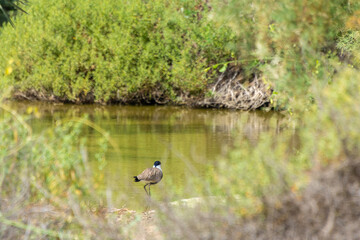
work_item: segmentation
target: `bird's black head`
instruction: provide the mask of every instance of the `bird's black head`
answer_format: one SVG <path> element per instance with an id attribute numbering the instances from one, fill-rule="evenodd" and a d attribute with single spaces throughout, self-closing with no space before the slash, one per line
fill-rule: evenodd
<path id="1" fill-rule="evenodd" d="M 159 161 L 155 161 L 154 163 L 154 167 L 161 165 L 161 162 Z"/>

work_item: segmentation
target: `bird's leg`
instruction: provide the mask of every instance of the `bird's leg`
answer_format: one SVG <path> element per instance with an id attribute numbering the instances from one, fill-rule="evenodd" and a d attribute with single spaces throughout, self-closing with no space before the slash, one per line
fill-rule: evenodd
<path id="1" fill-rule="evenodd" d="M 148 196 L 149 194 L 146 189 L 146 186 L 150 184 L 148 183 L 144 185 L 144 189 L 147 194 Z"/>
<path id="2" fill-rule="evenodd" d="M 148 189 L 149 187 L 149 196 L 151 196 L 150 189 L 151 184 L 150 183 Z"/>

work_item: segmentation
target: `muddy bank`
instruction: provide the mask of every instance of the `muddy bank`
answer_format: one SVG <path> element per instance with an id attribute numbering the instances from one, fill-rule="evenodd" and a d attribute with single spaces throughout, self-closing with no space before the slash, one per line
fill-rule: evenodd
<path id="1" fill-rule="evenodd" d="M 119 91 L 115 93 L 108 101 L 96 100 L 92 90 L 86 94 L 81 94 L 74 99 L 70 99 L 66 97 L 57 96 L 51 93 L 43 91 L 38 91 L 33 89 L 25 91 L 15 90 L 12 97 L 18 100 L 43 101 L 79 104 L 89 104 L 96 103 L 104 105 L 111 104 L 127 104 L 131 105 L 138 104 L 151 105 L 155 104 L 162 105 L 174 105 L 205 108 L 223 108 L 245 110 L 253 110 L 258 109 L 269 104 L 271 93 L 271 89 L 263 82 L 259 76 L 255 74 L 251 79 L 245 78 L 240 67 L 236 66 L 229 66 L 227 70 L 221 74 L 208 85 L 205 92 L 193 94 L 179 90 L 176 99 L 172 99 L 160 88 L 155 87 L 151 92 L 149 99 L 148 92 L 144 93 L 140 90 L 132 94 L 121 95 Z"/>

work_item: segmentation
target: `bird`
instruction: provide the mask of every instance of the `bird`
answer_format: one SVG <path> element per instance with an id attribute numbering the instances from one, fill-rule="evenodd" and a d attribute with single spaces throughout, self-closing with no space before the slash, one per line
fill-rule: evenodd
<path id="1" fill-rule="evenodd" d="M 147 183 L 144 185 L 144 189 L 148 196 L 151 196 L 150 191 L 150 186 L 156 184 L 162 180 L 163 174 L 161 167 L 161 162 L 159 161 L 155 161 L 153 166 L 154 167 L 145 169 L 142 173 L 136 176 L 134 176 L 134 181 L 137 182 L 143 181 Z M 149 191 L 146 190 L 146 187 L 148 186 Z"/>

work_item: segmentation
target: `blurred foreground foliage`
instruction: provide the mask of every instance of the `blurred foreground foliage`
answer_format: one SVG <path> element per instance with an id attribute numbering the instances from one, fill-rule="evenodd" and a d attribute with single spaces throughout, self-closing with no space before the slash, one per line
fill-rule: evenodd
<path id="1" fill-rule="evenodd" d="M 344 50 L 355 47 L 357 41 L 350 41 L 346 43 L 346 39 L 350 40 L 356 37 L 352 31 L 360 29 L 359 14 L 360 5 L 359 1 L 343 0 L 312 0 L 308 1 L 294 0 L 284 0 L 278 1 L 268 0 L 264 1 L 256 0 L 240 0 L 242 1 L 217 2 L 217 7 L 220 18 L 223 23 L 229 25 L 237 33 L 238 39 L 236 48 L 248 74 L 260 72 L 264 81 L 273 88 L 272 104 L 276 109 L 294 108 L 294 104 L 301 104 L 303 108 L 312 103 L 314 98 L 311 86 L 319 82 L 325 84 L 331 82 L 337 69 L 339 50 L 339 45 Z"/>
<path id="2" fill-rule="evenodd" d="M 266 199 L 278 196 L 288 191 L 301 195 L 301 189 L 308 184 L 313 172 L 326 168 L 329 164 L 333 166 L 350 159 L 355 159 L 359 152 L 359 137 L 358 124 L 360 120 L 359 95 L 360 85 L 359 80 L 360 26 L 359 3 L 345 0 L 295 1 L 290 0 L 272 1 L 241 0 L 243 1 L 216 2 L 217 15 L 223 24 L 230 25 L 237 35 L 238 39 L 235 47 L 242 59 L 242 65 L 248 74 L 260 73 L 264 81 L 273 87 L 272 106 L 276 109 L 281 110 L 282 120 L 274 120 L 270 124 L 269 131 L 262 132 L 259 140 L 255 142 L 244 133 L 246 129 L 241 128 L 246 125 L 240 122 L 234 148 L 219 163 L 215 168 L 210 168 L 208 182 L 194 180 L 191 184 L 207 195 L 223 196 L 229 200 L 229 209 L 241 215 L 247 216 L 263 212 Z"/>
<path id="3" fill-rule="evenodd" d="M 272 103 L 275 108 L 288 110 L 284 114 L 288 120 L 283 123 L 281 137 L 277 137 L 275 132 L 263 133 L 259 142 L 255 145 L 246 139 L 238 138 L 235 150 L 230 153 L 229 157 L 233 164 L 230 170 L 228 164 L 225 160 L 220 167 L 224 171 L 218 177 L 222 187 L 231 186 L 226 195 L 261 196 L 281 192 L 285 189 L 296 189 L 305 181 L 304 170 L 317 169 L 324 165 L 355 156 L 358 149 L 358 139 L 360 135 L 356 129 L 360 118 L 358 104 L 359 100 L 359 52 L 360 6 L 358 2 L 344 0 L 296 1 L 289 0 L 269 1 L 244 0 L 225 3 L 218 3 L 220 16 L 237 32 L 239 39 L 237 48 L 241 56 L 257 59 L 257 64 L 244 64 L 250 73 L 260 71 L 264 81 L 268 81 L 274 89 Z"/>
<path id="4" fill-rule="evenodd" d="M 335 174 L 327 177 L 335 181 L 334 186 L 319 186 L 319 182 L 313 183 L 316 179 L 321 178 L 325 172 L 345 168 L 345 173 L 357 173 L 358 169 L 351 169 L 351 165 L 358 166 L 360 151 L 360 134 L 359 130 L 360 116 L 360 77 L 359 70 L 341 62 L 330 84 L 314 82 L 309 90 L 315 98 L 315 103 L 304 109 L 294 107 L 292 114 L 285 112 L 281 121 L 273 120 L 270 124 L 269 130 L 261 133 L 257 142 L 246 135 L 246 124 L 240 123 L 233 150 L 220 159 L 215 167 L 211 166 L 206 181 L 194 175 L 186 191 L 197 192 L 201 199 L 193 199 L 177 210 L 160 208 L 163 214 L 162 228 L 167 237 L 174 239 L 182 239 L 187 238 L 200 239 L 290 239 L 284 236 L 292 236 L 292 240 L 323 236 L 322 230 L 328 220 L 329 210 L 328 206 L 336 206 L 339 200 L 333 193 L 345 188 Z M 332 209 L 336 214 L 329 232 L 338 236 L 344 234 L 353 234 L 357 228 L 352 229 L 352 209 L 348 209 L 349 205 L 345 207 Z M 306 227 L 297 230 L 304 235 L 294 235 L 296 224 L 290 219 L 302 220 L 301 209 L 314 209 L 316 213 L 297 224 Z M 311 189 L 322 189 L 320 194 L 330 192 L 333 198 L 319 200 L 303 194 Z M 349 195 L 357 199 L 357 192 L 352 190 L 355 186 L 348 186 Z M 292 208 L 287 205 L 286 199 L 289 195 L 295 204 Z M 302 202 L 301 198 L 310 199 L 309 202 Z M 280 218 L 272 217 L 279 211 Z M 357 187 L 360 183 L 352 182 Z M 259 238 L 258 233 L 262 233 L 262 238 Z M 358 207 L 359 201 L 353 203 Z M 343 224 L 349 224 L 345 229 Z M 312 222 L 319 222 L 315 226 Z M 267 230 L 264 226 L 271 227 Z"/>
<path id="5" fill-rule="evenodd" d="M 36 109 L 28 109 L 29 116 L 25 118 L 4 105 L 0 105 L 0 166 L 1 170 L 0 179 L 1 196 L 0 201 L 0 233 L 1 239 L 18 239 L 22 236 L 39 239 L 43 237 L 54 239 L 74 239 L 74 236 L 90 236 L 90 234 L 81 230 L 84 224 L 84 218 L 89 222 L 87 214 L 99 198 L 94 196 L 95 187 L 102 179 L 102 171 L 93 173 L 89 166 L 85 147 L 86 139 L 81 137 L 83 123 L 77 121 L 57 122 L 57 126 L 47 129 L 35 134 L 27 123 L 32 117 L 36 117 Z M 101 140 L 102 150 L 95 156 L 101 167 L 107 146 Z"/>
<path id="6" fill-rule="evenodd" d="M 350 166 L 359 161 L 360 149 L 360 134 L 359 130 L 360 116 L 360 69 L 359 62 L 360 26 L 359 3 L 355 1 L 338 0 L 328 1 L 294 1 L 290 0 L 272 1 L 241 0 L 241 1 L 218 2 L 218 13 L 223 22 L 231 26 L 238 34 L 237 50 L 243 59 L 242 64 L 248 75 L 260 73 L 263 80 L 273 88 L 272 105 L 285 116 L 281 121 L 272 121 L 269 131 L 261 133 L 259 140 L 255 142 L 245 134 L 244 124 L 239 123 L 239 130 L 234 147 L 216 166 L 209 169 L 209 176 L 205 184 L 203 179 L 194 181 L 190 185 L 204 196 L 217 196 L 216 200 L 209 198 L 196 211 L 190 210 L 185 213 L 183 209 L 177 212 L 181 217 L 169 219 L 165 217 L 164 228 L 169 237 L 176 231 L 178 239 L 184 238 L 214 239 L 256 239 L 265 225 L 270 226 L 264 239 L 279 239 L 279 236 L 285 236 L 286 226 L 292 225 L 287 222 L 276 222 L 268 212 L 285 211 L 286 219 L 302 219 L 295 216 L 300 210 L 295 208 L 287 209 L 283 204 L 286 196 L 295 196 L 294 199 L 301 199 L 305 189 L 311 188 L 314 179 L 330 168 L 335 170 L 348 162 Z M 320 229 L 310 223 L 324 220 L 314 216 L 308 218 L 309 223 L 300 223 L 312 229 L 307 231 L 303 230 L 303 236 L 287 234 L 295 239 L 316 238 L 323 236 L 322 229 L 329 222 L 320 222 Z M 336 214 L 335 219 L 341 216 L 345 219 L 351 219 L 351 209 L 341 210 L 333 209 Z M 333 220 L 330 232 L 339 234 L 340 224 Z M 179 231 L 175 229 L 180 223 L 187 231 Z M 261 220 L 250 225 L 245 224 L 255 218 Z M 194 216 L 202 221 L 197 222 L 193 220 Z M 329 212 L 321 212 L 324 216 L 328 216 Z M 313 235 L 305 235 L 311 231 Z M 350 237 L 352 232 L 346 232 Z"/>

